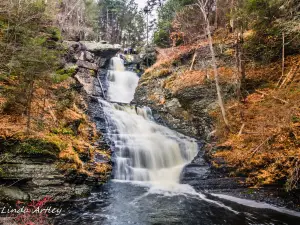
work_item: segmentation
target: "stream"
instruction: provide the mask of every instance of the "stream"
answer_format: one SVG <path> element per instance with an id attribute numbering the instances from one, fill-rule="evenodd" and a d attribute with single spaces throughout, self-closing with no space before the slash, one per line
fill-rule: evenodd
<path id="1" fill-rule="evenodd" d="M 55 220 L 55 224 L 121 225 L 126 224 L 150 225 L 181 224 L 193 225 L 198 224 L 204 225 L 219 224 L 300 224 L 300 213 L 266 204 L 218 194 L 196 192 L 193 187 L 187 184 L 180 184 L 180 178 L 183 168 L 192 161 L 199 151 L 199 145 L 197 141 L 156 123 L 152 116 L 151 109 L 147 107 L 138 107 L 129 104 L 133 98 L 135 89 L 138 83 L 138 76 L 134 73 L 126 70 L 121 59 L 116 57 L 112 59 L 110 71 L 108 73 L 109 87 L 107 95 L 108 101 L 98 98 L 99 103 L 104 111 L 107 128 L 107 137 L 110 141 L 113 152 L 114 166 L 113 179 L 85 199 L 76 200 L 64 207 L 63 214 Z"/>

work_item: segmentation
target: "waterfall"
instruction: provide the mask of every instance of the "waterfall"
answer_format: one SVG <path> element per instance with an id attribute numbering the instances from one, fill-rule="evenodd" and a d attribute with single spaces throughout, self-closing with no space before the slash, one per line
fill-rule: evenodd
<path id="1" fill-rule="evenodd" d="M 184 166 L 192 160 L 196 156 L 198 149 L 196 141 L 169 129 L 154 122 L 150 108 L 146 107 L 137 107 L 126 104 L 109 103 L 105 101 L 100 100 L 108 121 L 108 137 L 113 143 L 114 148 L 116 165 L 114 178 L 119 180 L 136 181 L 144 182 L 156 186 L 162 186 L 165 188 L 170 188 L 179 183 L 180 174 Z M 134 92 L 138 82 L 138 78 L 135 73 L 126 71 L 120 58 L 113 58 L 111 64 L 112 71 L 109 72 L 109 79 L 108 100 L 115 102 L 129 103 L 133 98 Z"/>

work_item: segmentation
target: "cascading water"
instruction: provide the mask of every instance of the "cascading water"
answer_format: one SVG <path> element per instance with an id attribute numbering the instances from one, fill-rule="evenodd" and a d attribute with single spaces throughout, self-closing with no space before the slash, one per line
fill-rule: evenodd
<path id="1" fill-rule="evenodd" d="M 114 128 L 108 131 L 109 139 L 113 142 L 115 150 L 116 160 L 115 179 L 148 182 L 153 185 L 169 189 L 175 186 L 179 183 L 180 174 L 184 166 L 192 160 L 197 153 L 198 149 L 197 143 L 193 140 L 155 123 L 152 118 L 151 110 L 145 106 L 143 108 L 127 105 L 114 104 L 103 101 L 104 111 L 108 120 L 109 126 Z M 116 57 L 112 59 L 111 68 L 114 70 L 109 71 L 109 80 L 108 99 L 114 102 L 129 103 L 133 98 L 135 89 L 138 82 L 138 78 L 135 73 L 131 72 L 125 70 L 121 59 Z"/>

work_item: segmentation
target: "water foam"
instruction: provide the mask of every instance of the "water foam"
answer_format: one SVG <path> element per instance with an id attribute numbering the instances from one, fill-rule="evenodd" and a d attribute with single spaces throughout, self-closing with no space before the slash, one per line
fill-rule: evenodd
<path id="1" fill-rule="evenodd" d="M 210 194 L 213 196 L 233 202 L 250 207 L 260 209 L 269 209 L 286 214 L 294 216 L 300 217 L 300 212 L 298 212 L 281 207 L 277 207 L 269 204 L 252 200 L 244 199 L 231 196 L 223 194 Z"/>

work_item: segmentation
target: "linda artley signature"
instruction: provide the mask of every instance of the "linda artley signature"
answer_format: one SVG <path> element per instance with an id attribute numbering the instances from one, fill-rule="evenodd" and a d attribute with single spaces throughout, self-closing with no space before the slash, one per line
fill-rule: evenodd
<path id="1" fill-rule="evenodd" d="M 62 209 L 61 208 L 57 208 L 49 206 L 45 208 L 43 207 L 39 207 L 33 208 L 31 209 L 26 206 L 23 206 L 19 208 L 5 207 L 5 206 L 1 208 L 0 209 L 0 213 L 3 214 L 29 214 L 27 213 L 34 214 L 43 214 L 41 213 L 50 214 L 57 215 L 57 216 L 61 214 L 62 213 Z"/>
<path id="2" fill-rule="evenodd" d="M 0 207 L 0 216 L 4 216 L 9 218 L 15 223 L 19 225 L 29 224 L 32 225 L 48 225 L 52 224 L 49 215 L 58 216 L 62 213 L 62 209 L 51 206 L 46 206 L 47 203 L 52 202 L 53 202 L 52 198 L 47 196 L 40 200 L 36 201 L 27 202 L 17 201 L 14 207 L 12 206 L 6 206 Z"/>

